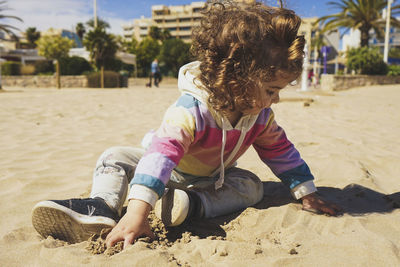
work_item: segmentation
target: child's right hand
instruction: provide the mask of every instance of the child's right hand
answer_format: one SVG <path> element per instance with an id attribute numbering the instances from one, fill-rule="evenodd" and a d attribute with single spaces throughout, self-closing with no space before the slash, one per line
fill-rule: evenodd
<path id="1" fill-rule="evenodd" d="M 113 246 L 120 241 L 124 241 L 124 249 L 133 243 L 136 238 L 143 236 L 147 236 L 154 239 L 154 235 L 152 231 L 148 222 L 148 216 L 151 209 L 151 205 L 143 201 L 134 199 L 129 201 L 129 202 L 126 214 L 124 215 L 118 223 L 106 237 L 106 244 L 108 248 Z"/>

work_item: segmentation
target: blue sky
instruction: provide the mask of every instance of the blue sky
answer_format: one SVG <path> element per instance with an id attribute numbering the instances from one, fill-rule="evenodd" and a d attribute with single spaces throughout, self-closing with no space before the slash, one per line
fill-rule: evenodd
<path id="1" fill-rule="evenodd" d="M 8 0 L 7 6 L 11 9 L 3 14 L 16 15 L 23 19 L 23 23 L 13 20 L 6 21 L 7 23 L 17 27 L 24 32 L 29 27 L 35 27 L 40 30 L 45 30 L 51 27 L 56 28 L 74 29 L 75 25 L 79 22 L 85 22 L 93 17 L 93 0 Z M 151 17 L 151 5 L 176 5 L 189 4 L 196 1 L 176 0 L 163 1 L 155 0 L 142 1 L 134 0 L 97 0 L 97 15 L 110 23 L 112 32 L 118 34 L 122 32 L 121 25 L 141 16 Z M 336 12 L 334 10 L 330 10 L 327 4 L 330 0 L 286 0 L 288 7 L 296 11 L 300 16 L 305 17 L 320 16 Z M 276 4 L 277 0 L 265 0 L 264 2 L 271 4 Z"/>

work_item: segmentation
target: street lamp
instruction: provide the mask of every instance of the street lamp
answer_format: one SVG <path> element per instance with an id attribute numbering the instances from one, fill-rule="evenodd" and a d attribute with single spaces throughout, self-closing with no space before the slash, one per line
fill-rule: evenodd
<path id="1" fill-rule="evenodd" d="M 96 29 L 98 25 L 96 24 L 98 23 L 97 20 L 97 2 L 98 1 L 94 0 L 94 28 Z"/>

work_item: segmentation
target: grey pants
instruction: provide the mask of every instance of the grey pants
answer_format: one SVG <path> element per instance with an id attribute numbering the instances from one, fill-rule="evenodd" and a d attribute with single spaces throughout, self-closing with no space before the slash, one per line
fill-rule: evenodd
<path id="1" fill-rule="evenodd" d="M 249 171 L 234 167 L 225 170 L 225 180 L 223 185 L 220 189 L 215 190 L 214 183 L 218 177 L 214 178 L 210 177 L 198 177 L 186 174 L 173 170 L 169 181 L 167 187 L 194 191 L 200 198 L 203 205 L 206 219 L 235 212 L 255 204 L 261 200 L 263 196 L 263 188 L 261 180 L 254 174 Z M 100 157 L 97 162 L 93 177 L 93 183 L 90 197 L 101 197 L 113 208 L 120 213 L 127 196 L 129 184 L 134 175 L 135 170 L 138 163 L 145 151 L 142 149 L 130 147 L 113 147 L 106 150 Z"/>

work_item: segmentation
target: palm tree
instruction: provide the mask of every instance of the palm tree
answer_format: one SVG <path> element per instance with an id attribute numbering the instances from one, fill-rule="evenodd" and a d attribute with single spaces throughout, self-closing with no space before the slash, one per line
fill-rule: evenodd
<path id="1" fill-rule="evenodd" d="M 105 29 L 108 28 L 110 28 L 110 24 L 107 22 L 98 17 L 97 20 L 97 27 Z M 94 20 L 93 18 L 86 22 L 86 24 L 87 26 L 93 29 L 95 28 L 94 25 Z"/>
<path id="2" fill-rule="evenodd" d="M 76 27 L 75 28 L 76 33 L 82 42 L 83 38 L 83 37 L 86 31 L 85 27 L 83 23 L 77 23 Z"/>
<path id="3" fill-rule="evenodd" d="M 19 29 L 13 26 L 1 23 L 0 26 L 0 31 L 2 31 L 6 33 L 12 37 L 12 39 L 17 40 L 19 39 L 17 35 L 12 31 L 15 30 L 19 31 Z M 4 11 L 10 9 L 6 6 L 7 1 L 0 1 L 0 19 L 14 19 L 22 22 L 24 21 L 20 18 L 16 16 L 8 15 L 1 14 Z"/>
<path id="4" fill-rule="evenodd" d="M 149 36 L 155 40 L 161 40 L 162 33 L 160 29 L 156 26 L 151 26 L 149 30 Z"/>
<path id="5" fill-rule="evenodd" d="M 347 28 L 346 32 L 351 28 L 360 30 L 361 34 L 361 38 L 360 43 L 362 47 L 367 46 L 370 38 L 369 32 L 372 28 L 380 39 L 383 37 L 385 21 L 381 16 L 382 11 L 387 5 L 387 0 L 338 0 L 335 2 L 332 1 L 327 3 L 333 8 L 340 9 L 340 12 L 330 15 L 324 16 L 318 19 L 317 23 L 322 22 L 323 25 L 322 32 L 326 32 L 340 27 Z M 400 5 L 392 6 L 391 24 L 400 28 L 400 22 L 395 19 L 395 15 L 399 14 L 400 10 Z"/>
<path id="6" fill-rule="evenodd" d="M 31 48 L 35 48 L 37 46 L 35 42 L 40 38 L 40 32 L 37 31 L 35 27 L 28 27 L 25 32 L 26 38 L 28 42 L 29 47 Z"/>
<path id="7" fill-rule="evenodd" d="M 172 36 L 170 32 L 166 27 L 161 33 L 161 39 L 164 43 L 164 41 L 169 39 L 173 37 Z"/>
<path id="8" fill-rule="evenodd" d="M 117 42 L 116 41 L 114 35 L 106 33 L 105 29 L 101 27 L 98 27 L 88 32 L 85 37 L 83 43 L 86 48 L 90 53 L 91 58 L 98 68 L 100 67 L 101 75 L 101 88 L 104 88 L 104 66 L 107 59 L 114 58 L 118 48 Z"/>

